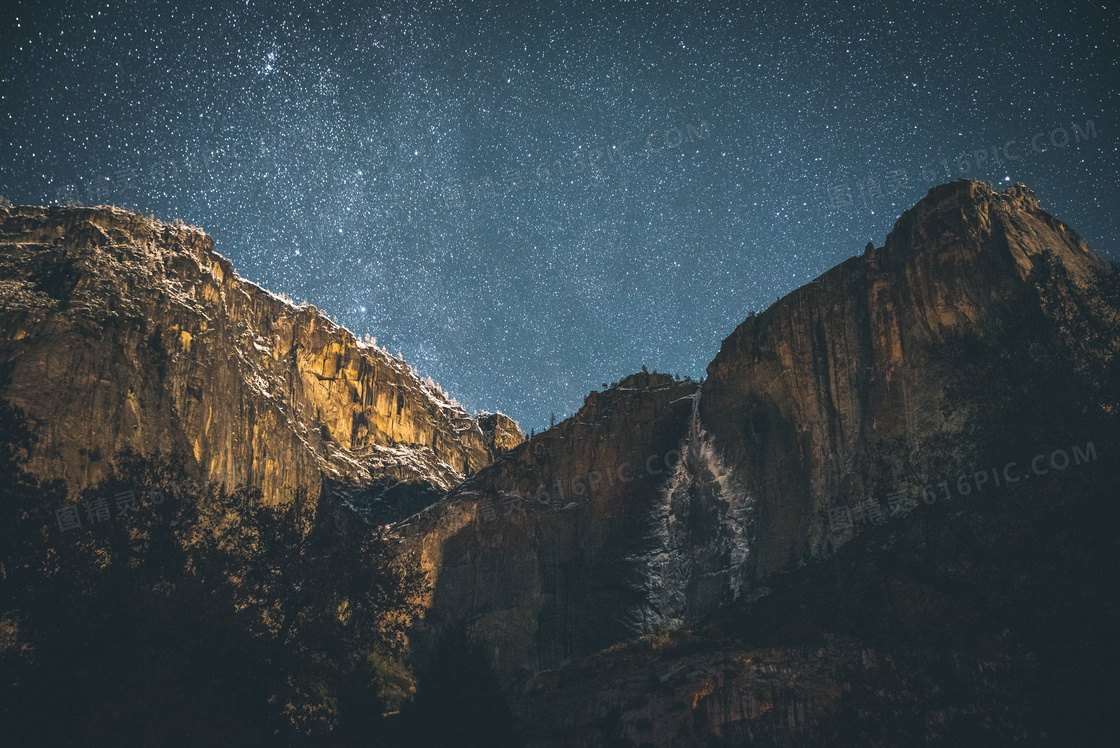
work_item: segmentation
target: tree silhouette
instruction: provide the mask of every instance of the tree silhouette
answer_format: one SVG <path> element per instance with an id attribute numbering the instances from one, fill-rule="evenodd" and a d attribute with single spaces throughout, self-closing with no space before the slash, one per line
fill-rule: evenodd
<path id="1" fill-rule="evenodd" d="M 44 486 L 20 472 L 15 461 L 32 442 L 20 414 L 0 399 L 0 533 L 0 620 L 14 624 L 20 646 L 0 649 L 0 719 L 5 737 L 20 745 L 70 745 L 106 742 L 116 745 L 258 745 L 368 742 L 382 739 L 382 713 L 395 709 L 408 695 L 412 680 L 402 663 L 404 634 L 424 578 L 401 561 L 385 528 L 370 526 L 328 495 L 313 504 L 302 493 L 278 507 L 265 506 L 259 491 L 242 486 L 231 493 L 193 481 L 186 462 L 121 454 L 109 479 L 82 494 L 81 502 L 108 498 L 113 511 L 109 519 L 62 533 L 54 515 L 67 501 L 61 486 Z M 135 495 L 137 508 L 117 514 L 112 497 Z"/>
<path id="2" fill-rule="evenodd" d="M 501 747 L 517 745 L 512 714 L 483 646 L 470 640 L 462 628 L 451 628 L 442 634 L 430 662 L 421 669 L 418 680 L 416 699 L 402 710 L 402 732 L 408 745 L 441 745 Z"/>

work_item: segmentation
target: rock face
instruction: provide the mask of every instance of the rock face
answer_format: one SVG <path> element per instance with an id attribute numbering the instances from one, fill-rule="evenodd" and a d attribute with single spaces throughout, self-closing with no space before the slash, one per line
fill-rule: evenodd
<path id="1" fill-rule="evenodd" d="M 427 621 L 418 631 L 419 643 L 447 624 L 467 625 L 474 637 L 492 643 L 498 670 L 510 677 L 532 673 L 638 635 L 685 624 L 743 596 L 763 578 L 828 553 L 852 537 L 852 530 L 831 533 L 829 509 L 858 506 L 885 514 L 884 487 L 898 487 L 913 501 L 919 464 L 968 447 L 962 430 L 976 404 L 951 394 L 938 359 L 944 342 L 968 334 L 982 335 L 997 315 L 1023 310 L 1030 301 L 1028 277 L 1042 259 L 1061 266 L 1073 294 L 1104 265 L 1074 232 L 1042 211 L 1032 193 L 1019 185 L 999 193 L 983 183 L 963 181 L 939 187 L 899 219 L 882 248 L 869 248 L 746 321 L 725 340 L 702 386 L 661 375 L 635 375 L 602 393 L 592 393 L 576 416 L 509 452 L 438 504 L 401 525 L 435 585 Z"/>
<path id="2" fill-rule="evenodd" d="M 524 441 L 524 437 L 517 423 L 503 413 L 481 413 L 476 420 L 482 432 L 488 449 L 494 454 L 505 452 L 519 445 Z"/>
<path id="3" fill-rule="evenodd" d="M 755 580 L 829 550 L 829 507 L 858 504 L 886 486 L 906 488 L 911 482 L 909 459 L 947 442 L 961 443 L 960 427 L 971 411 L 971 402 L 948 396 L 946 372 L 938 365 L 942 343 L 965 334 L 982 336 L 997 314 L 1024 310 L 1029 273 L 1044 253 L 1065 270 L 1074 286 L 1084 286 L 1102 263 L 1075 232 L 1042 211 L 1031 191 L 1019 185 L 998 193 L 984 183 L 963 180 L 936 188 L 897 221 L 884 246 L 848 260 L 739 326 L 708 367 L 700 416 L 717 449 L 751 497 L 757 530 L 752 536 L 748 575 Z"/>
<path id="4" fill-rule="evenodd" d="M 205 475 L 228 486 L 246 481 L 261 488 L 267 501 L 282 501 L 301 486 L 317 497 L 324 485 L 417 484 L 443 491 L 490 463 L 494 453 L 521 438 L 514 423 L 502 421 L 488 438 L 464 410 L 423 382 L 406 363 L 373 346 L 364 345 L 310 306 L 295 306 L 236 276 L 230 263 L 214 251 L 214 241 L 199 229 L 166 223 L 112 208 L 43 208 L 0 208 L 0 364 L 9 373 L 3 395 L 28 415 L 37 438 L 25 467 L 40 478 L 63 478 L 72 495 L 104 478 L 119 450 L 176 452 L 193 458 Z"/>
<path id="5" fill-rule="evenodd" d="M 851 673 L 877 666 L 876 652 L 859 649 L 850 642 L 834 641 L 813 650 L 768 649 L 748 651 L 727 648 L 676 656 L 656 651 L 605 653 L 587 658 L 572 667 L 543 673 L 530 679 L 515 702 L 526 730 L 526 744 L 539 748 L 578 745 L 814 745 L 845 744 L 820 729 L 819 722 L 833 716 L 850 685 Z"/>
<path id="6" fill-rule="evenodd" d="M 507 673 L 530 672 L 607 645 L 633 632 L 683 619 L 687 602 L 681 586 L 689 583 L 687 533 L 676 527 L 660 483 L 680 469 L 680 436 L 687 432 L 695 411 L 696 383 L 675 381 L 667 375 L 635 374 L 604 392 L 592 392 L 576 415 L 502 455 L 495 464 L 458 488 L 443 502 L 401 524 L 434 584 L 427 632 L 456 621 L 470 621 L 475 634 L 495 643 L 499 667 Z"/>

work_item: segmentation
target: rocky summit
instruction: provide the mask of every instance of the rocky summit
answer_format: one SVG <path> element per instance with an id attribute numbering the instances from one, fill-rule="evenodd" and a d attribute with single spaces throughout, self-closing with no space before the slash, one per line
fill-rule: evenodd
<path id="1" fill-rule="evenodd" d="M 1120 413 L 1120 284 L 1115 273 L 1072 229 L 1045 212 L 1030 189 L 963 180 L 933 188 L 884 239 L 744 321 L 726 338 L 702 382 L 644 370 L 589 394 L 578 412 L 529 440 L 500 412 L 473 417 L 403 361 L 335 325 L 313 307 L 294 305 L 238 277 L 203 231 L 110 208 L 0 207 L 0 369 L 7 406 L 25 416 L 32 439 L 14 452 L 23 471 L 41 481 L 60 480 L 69 502 L 86 495 L 131 455 L 176 455 L 215 486 L 249 486 L 270 507 L 299 506 L 299 495 L 393 535 L 391 567 L 418 569 L 428 582 L 385 617 L 407 630 L 407 656 L 392 666 L 375 647 L 377 694 L 390 740 L 416 740 L 439 721 L 503 715 L 502 740 L 540 746 L 846 745 L 1050 743 L 1097 736 L 1117 649 L 1107 633 L 1116 621 L 1116 448 Z M 302 580 L 263 620 L 281 647 L 310 620 Z M 296 689 L 323 731 L 352 726 L 344 697 L 316 700 L 321 684 Z M 329 598 L 327 619 L 345 622 L 358 593 Z M 477 693 L 493 694 L 488 706 L 453 711 Z M 253 561 L 228 579 L 252 580 Z"/>

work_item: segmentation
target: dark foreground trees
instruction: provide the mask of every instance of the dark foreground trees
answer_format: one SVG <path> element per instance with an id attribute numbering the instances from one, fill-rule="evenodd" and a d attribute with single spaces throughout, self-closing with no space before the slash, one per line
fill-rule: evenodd
<path id="1" fill-rule="evenodd" d="M 265 507 L 257 491 L 244 488 L 229 493 L 193 482 L 184 464 L 125 456 L 110 478 L 86 493 L 70 513 L 62 488 L 32 481 L 15 469 L 15 459 L 28 442 L 18 414 L 3 402 L 0 477 L 0 745 L 231 745 L 386 744 L 384 713 L 397 710 L 414 686 L 403 660 L 405 627 L 416 612 L 423 576 L 402 564 L 385 529 L 367 524 L 352 511 L 326 498 L 313 505 L 303 495 L 280 507 Z"/>

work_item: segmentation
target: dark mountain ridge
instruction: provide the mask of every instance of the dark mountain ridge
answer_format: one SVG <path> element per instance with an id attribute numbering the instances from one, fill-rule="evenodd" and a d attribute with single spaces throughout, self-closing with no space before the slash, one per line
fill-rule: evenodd
<path id="1" fill-rule="evenodd" d="M 724 342 L 701 383 L 643 371 L 589 396 L 577 413 L 529 441 L 500 413 L 473 419 L 399 360 L 362 343 L 309 307 L 296 307 L 238 278 L 202 232 L 111 209 L 0 208 L 0 361 L 6 373 L 3 398 L 26 415 L 33 439 L 13 452 L 31 476 L 60 479 L 71 500 L 114 473 L 126 454 L 178 456 L 198 477 L 251 490 L 265 506 L 300 508 L 306 495 L 321 517 L 352 515 L 394 524 L 398 558 L 428 575 L 408 639 L 420 671 L 438 674 L 449 636 L 466 635 L 493 667 L 529 742 L 535 745 L 903 744 L 917 742 L 1046 742 L 1097 735 L 1117 653 L 1106 634 L 1118 619 L 1114 453 L 1120 412 L 1120 282 L 1074 231 L 1044 212 L 1030 190 L 963 180 L 935 188 L 901 217 L 888 237 L 744 321 Z M 422 682 L 416 703 L 440 708 Z M 1047 714 L 1051 681 L 1065 690 Z M 466 697 L 468 682 L 439 691 Z"/>

